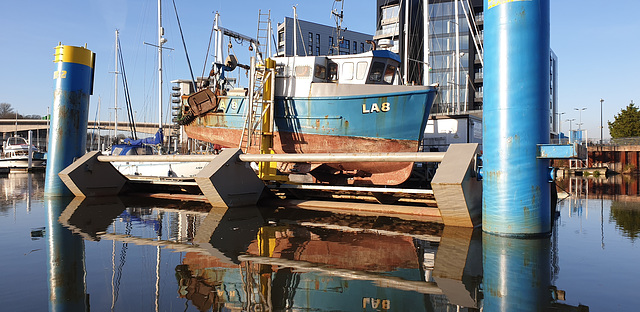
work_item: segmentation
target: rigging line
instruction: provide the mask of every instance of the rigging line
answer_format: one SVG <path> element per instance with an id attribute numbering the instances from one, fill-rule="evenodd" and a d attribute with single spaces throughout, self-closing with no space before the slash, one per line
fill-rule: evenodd
<path id="1" fill-rule="evenodd" d="M 137 139 L 137 134 L 135 130 L 135 124 L 132 118 L 132 113 L 130 97 L 126 75 L 124 69 L 124 64 L 122 52 L 119 48 L 118 57 L 120 62 L 122 77 L 125 101 L 127 109 L 127 114 L 129 122 L 129 127 L 131 132 L 134 139 Z M 120 47 L 120 41 L 119 44 Z"/>
<path id="2" fill-rule="evenodd" d="M 307 47 L 304 40 L 304 37 L 301 30 L 299 20 L 296 13 L 296 15 L 293 17 L 297 20 L 296 21 L 295 25 L 296 24 L 298 29 L 297 32 L 299 32 L 299 33 L 304 51 L 305 52 L 305 56 L 308 56 L 306 49 Z M 295 32 L 296 32 L 295 28 L 294 31 Z"/>
<path id="3" fill-rule="evenodd" d="M 204 64 L 203 66 L 202 77 L 204 77 L 207 65 L 210 48 L 212 40 L 212 37 L 215 30 L 215 18 L 213 23 L 211 31 L 209 41 L 207 48 L 207 52 L 206 52 Z"/>
<path id="4" fill-rule="evenodd" d="M 484 52 L 481 46 L 479 47 L 476 36 L 477 31 L 475 21 L 474 19 L 470 19 L 469 15 L 464 5 L 463 4 L 462 9 L 466 18 L 469 28 L 474 44 L 474 45 L 480 56 L 479 60 L 480 60 L 482 66 L 484 66 L 483 59 L 483 52 Z M 473 20 L 473 23 L 470 21 Z M 472 31 L 472 30 L 472 29 L 476 31 Z"/>
<path id="5" fill-rule="evenodd" d="M 193 89 L 194 91 L 196 88 L 196 84 L 192 68 L 188 54 L 185 40 L 184 39 L 183 33 L 177 10 L 176 3 L 175 5 L 175 0 L 172 0 L 174 9 L 176 16 L 177 22 L 179 29 L 184 49 L 186 58 L 192 79 Z"/>
<path id="6" fill-rule="evenodd" d="M 94 119 L 94 124 L 96 124 L 98 119 L 98 113 L 100 105 L 100 104 L 96 106 L 96 111 Z M 95 129 L 94 127 L 94 131 L 92 131 L 91 136 L 91 140 L 90 138 L 91 145 L 93 144 Z M 101 99 L 99 95 L 99 104 L 101 101 Z M 95 126 L 99 129 L 97 130 L 100 131 L 99 128 L 99 126 Z M 100 149 L 99 145 L 98 148 L 99 149 Z M 99 131 L 98 133 L 100 133 Z"/>
<path id="7" fill-rule="evenodd" d="M 135 125 L 135 121 L 133 117 L 133 113 L 132 108 L 128 86 L 128 82 L 126 76 L 125 70 L 124 61 L 121 48 L 120 40 L 118 37 L 118 45 L 119 47 L 118 52 L 118 56 L 120 63 L 123 85 L 125 100 L 127 108 L 127 112 L 129 123 L 130 130 L 134 139 L 137 140 L 137 134 Z"/>

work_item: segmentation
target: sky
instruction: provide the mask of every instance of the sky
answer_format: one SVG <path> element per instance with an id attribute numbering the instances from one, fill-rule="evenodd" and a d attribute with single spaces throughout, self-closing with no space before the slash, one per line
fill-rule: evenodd
<path id="1" fill-rule="evenodd" d="M 89 119 L 112 120 L 114 111 L 114 51 L 115 29 L 120 30 L 120 39 L 135 118 L 139 122 L 158 122 L 157 88 L 157 49 L 143 43 L 157 43 L 157 0 L 70 0 L 48 1 L 41 0 L 13 1 L 0 1 L 0 57 L 3 73 L 0 77 L 0 103 L 9 103 L 21 115 L 46 115 L 53 102 L 54 47 L 60 42 L 65 45 L 84 46 L 96 53 L 94 93 L 91 99 Z M 607 2 L 592 0 L 551 0 L 551 46 L 558 57 L 558 111 L 562 113 L 562 129 L 566 134 L 570 125 L 567 119 L 576 119 L 570 123 L 574 130 L 580 122 L 590 138 L 600 138 L 600 99 L 604 99 L 602 110 L 605 139 L 609 137 L 607 123 L 632 101 L 640 101 L 640 58 L 638 54 L 640 43 L 640 0 L 619 0 Z M 270 11 L 274 29 L 286 16 L 292 17 L 294 4 L 300 19 L 327 25 L 336 25 L 330 11 L 334 8 L 334 0 L 261 1 L 253 0 L 222 1 L 218 0 L 175 0 L 194 75 L 199 76 L 210 69 L 211 56 L 205 59 L 215 12 L 220 12 L 221 26 L 254 38 L 257 32 L 258 10 Z M 164 66 L 165 98 L 167 102 L 171 79 L 188 79 L 190 75 L 172 1 L 163 1 L 163 24 L 167 41 L 165 47 L 173 48 L 164 52 Z M 344 17 L 343 26 L 350 30 L 371 34 L 375 32 L 376 5 L 374 0 L 344 0 Z M 247 45 L 232 41 L 232 48 L 241 63 L 247 64 Z M 119 107 L 124 107 L 123 92 L 119 80 Z M 125 110 L 119 110 L 119 120 L 126 120 Z M 246 79 L 241 73 L 239 82 L 246 84 Z M 167 117 L 168 105 L 163 109 Z"/>

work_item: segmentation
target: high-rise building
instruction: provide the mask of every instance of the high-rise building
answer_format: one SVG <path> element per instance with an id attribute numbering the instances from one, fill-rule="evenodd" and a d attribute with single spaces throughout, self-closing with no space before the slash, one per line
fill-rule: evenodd
<path id="1" fill-rule="evenodd" d="M 439 84 L 439 94 L 434 103 L 431 111 L 433 115 L 470 115 L 482 116 L 483 100 L 483 71 L 484 15 L 482 0 L 377 0 L 377 29 L 373 39 L 379 44 L 400 55 L 403 67 L 400 71 L 404 84 Z M 557 88 L 557 56 L 550 50 L 550 130 L 552 139 L 558 135 Z"/>
<path id="2" fill-rule="evenodd" d="M 367 41 L 372 39 L 371 35 L 348 30 L 342 30 L 338 33 L 337 28 L 301 20 L 297 20 L 297 26 L 294 26 L 294 19 L 286 16 L 285 20 L 277 25 L 277 56 L 293 56 L 295 51 L 298 56 L 325 55 L 339 55 L 361 53 L 371 50 L 371 46 Z M 294 42 L 297 42 L 296 47 L 294 50 Z M 294 27 L 298 29 L 294 33 Z M 293 37 L 297 32 L 297 37 Z"/>
<path id="3" fill-rule="evenodd" d="M 482 0 L 455 1 L 449 0 L 377 0 L 378 11 L 377 20 L 377 29 L 374 39 L 380 42 L 393 42 L 394 46 L 390 49 L 400 55 L 405 66 L 401 71 L 407 84 L 439 84 L 439 96 L 432 109 L 433 114 L 457 114 L 482 109 L 482 62 L 481 58 L 483 17 Z M 427 50 L 428 58 L 424 57 Z"/>

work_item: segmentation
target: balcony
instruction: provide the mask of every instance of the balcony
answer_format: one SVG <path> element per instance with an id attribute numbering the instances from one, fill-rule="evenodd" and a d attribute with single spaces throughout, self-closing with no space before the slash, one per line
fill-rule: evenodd
<path id="1" fill-rule="evenodd" d="M 481 64 L 482 59 L 480 55 L 476 53 L 474 56 L 474 64 Z"/>
<path id="2" fill-rule="evenodd" d="M 476 14 L 475 19 L 477 25 L 483 25 L 484 20 L 484 16 L 483 12 L 479 12 L 481 13 Z"/>
<path id="3" fill-rule="evenodd" d="M 476 72 L 474 78 L 474 83 L 482 83 L 483 81 L 483 72 Z"/>
<path id="4" fill-rule="evenodd" d="M 373 39 L 376 40 L 383 38 L 391 37 L 395 36 L 399 36 L 399 26 L 396 22 L 396 24 L 383 25 L 382 27 L 383 28 L 376 31 L 374 36 Z"/>

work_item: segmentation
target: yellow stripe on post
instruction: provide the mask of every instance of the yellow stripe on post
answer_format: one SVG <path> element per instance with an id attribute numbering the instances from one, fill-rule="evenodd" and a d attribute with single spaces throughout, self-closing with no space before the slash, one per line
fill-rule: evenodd
<path id="1" fill-rule="evenodd" d="M 94 66 L 94 62 L 95 54 L 89 50 L 84 47 L 80 47 L 64 45 L 59 44 L 55 49 L 54 58 L 54 62 L 62 62 L 75 63 L 88 66 L 88 67 L 93 68 Z"/>

